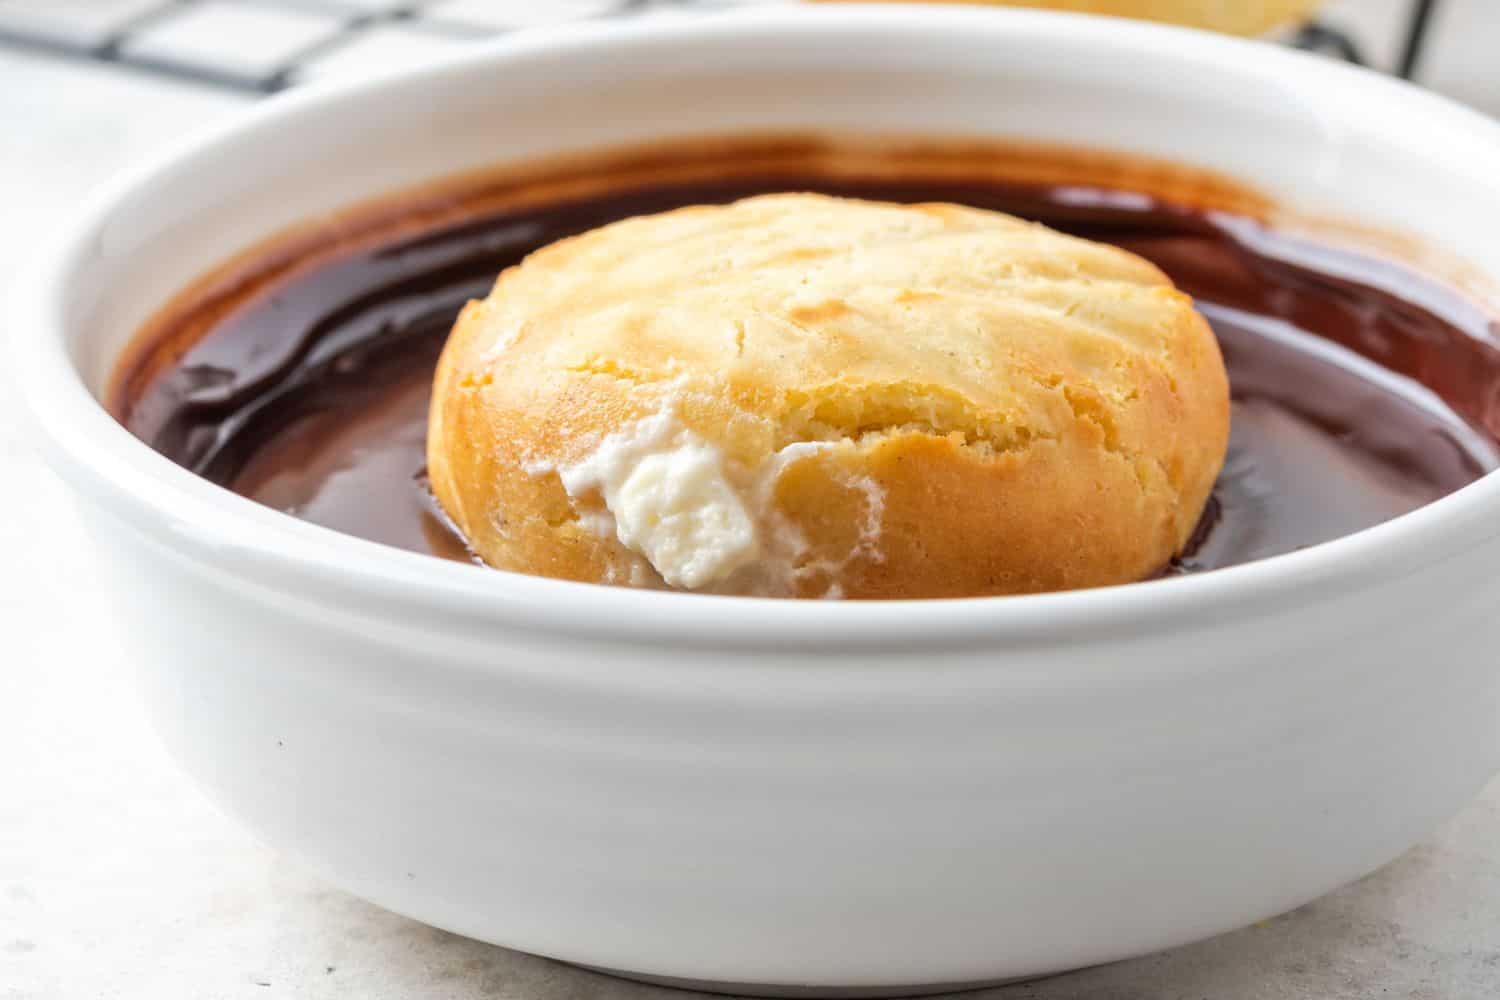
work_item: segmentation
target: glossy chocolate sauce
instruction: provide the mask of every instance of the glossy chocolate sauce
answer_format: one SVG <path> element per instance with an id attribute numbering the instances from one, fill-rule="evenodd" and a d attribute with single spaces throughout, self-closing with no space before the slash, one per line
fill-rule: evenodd
<path id="1" fill-rule="evenodd" d="M 828 174 L 809 168 L 631 183 L 511 208 L 458 198 L 421 220 L 373 227 L 358 239 L 307 240 L 261 269 L 167 318 L 117 378 L 114 410 L 132 431 L 175 461 L 262 503 L 328 527 L 421 552 L 467 560 L 466 549 L 437 512 L 422 480 L 428 385 L 437 353 L 461 304 L 485 295 L 498 272 L 542 245 L 623 217 L 777 191 L 797 190 L 896 201 L 951 201 L 1018 214 L 1080 236 L 1117 244 L 1153 260 L 1194 296 L 1220 338 L 1231 377 L 1234 403 L 1230 455 L 1197 535 L 1173 571 L 1202 571 L 1281 553 L 1351 533 L 1400 515 L 1468 484 L 1496 467 L 1500 411 L 1500 337 L 1493 319 L 1458 293 L 1399 265 L 1282 234 L 1250 217 L 1101 185 L 1005 179 L 978 170 L 973 180 L 951 170 Z"/>

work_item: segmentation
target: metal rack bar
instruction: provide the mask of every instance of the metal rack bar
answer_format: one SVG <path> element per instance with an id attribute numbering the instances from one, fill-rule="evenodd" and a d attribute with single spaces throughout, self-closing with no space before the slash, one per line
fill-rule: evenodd
<path id="1" fill-rule="evenodd" d="M 1425 49 L 1433 16 L 1438 5 L 1438 0 L 1415 0 L 1409 23 L 1407 35 L 1398 67 L 1399 75 L 1408 80 L 1412 80 L 1420 66 L 1421 58 Z"/>
<path id="2" fill-rule="evenodd" d="M 1292 45 L 1302 50 L 1331 54 L 1345 61 L 1358 65 L 1367 65 L 1366 61 L 1359 46 L 1348 34 L 1319 21 L 1313 21 L 1304 25 L 1292 39 Z"/>

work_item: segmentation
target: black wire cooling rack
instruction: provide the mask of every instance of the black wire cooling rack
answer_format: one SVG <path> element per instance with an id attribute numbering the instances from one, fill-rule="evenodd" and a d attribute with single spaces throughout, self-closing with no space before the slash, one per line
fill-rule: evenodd
<path id="1" fill-rule="evenodd" d="M 625 17 L 650 9 L 710 9 L 736 6 L 735 0 L 311 0 L 0 0 L 0 44 L 252 92 L 271 93 L 322 75 L 325 70 L 373 72 L 386 65 L 431 54 L 440 49 L 543 22 L 592 17 Z M 1312 20 L 1291 36 L 1292 45 L 1360 64 L 1367 62 L 1359 41 L 1328 24 Z M 1412 0 L 1396 73 L 1410 79 L 1418 69 L 1439 0 Z"/>
<path id="2" fill-rule="evenodd" d="M 1408 19 L 1407 26 L 1396 71 L 1403 78 L 1412 79 L 1417 71 L 1427 41 L 1429 28 L 1439 0 L 1414 0 Z M 1317 20 L 1302 26 L 1293 39 L 1291 44 L 1304 49 L 1323 52 L 1356 64 L 1365 65 L 1366 61 L 1360 46 L 1347 34 Z"/>

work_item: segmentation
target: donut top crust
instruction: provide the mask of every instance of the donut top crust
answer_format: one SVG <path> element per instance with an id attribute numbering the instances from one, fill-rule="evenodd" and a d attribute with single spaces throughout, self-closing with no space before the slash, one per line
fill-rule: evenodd
<path id="1" fill-rule="evenodd" d="M 1158 269 L 1135 255 L 1000 214 L 947 204 L 899 205 L 790 193 L 633 218 L 548 246 L 501 275 L 489 297 L 464 309 L 438 367 L 429 437 L 429 471 L 435 494 L 478 554 L 496 567 L 583 580 L 774 595 L 903 597 L 1025 592 L 1126 582 L 1161 568 L 1192 533 L 1227 447 L 1229 402 L 1222 360 L 1207 324 Z M 660 523 L 679 548 L 723 540 L 691 519 L 704 513 L 738 538 L 722 561 L 690 572 L 640 534 Z M 635 531 L 616 515 L 626 493 L 647 506 Z M 651 469 L 626 488 L 642 461 Z"/>

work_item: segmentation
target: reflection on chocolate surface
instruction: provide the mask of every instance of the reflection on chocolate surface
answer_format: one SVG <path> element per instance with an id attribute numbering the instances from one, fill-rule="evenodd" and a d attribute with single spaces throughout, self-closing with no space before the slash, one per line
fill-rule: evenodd
<path id="1" fill-rule="evenodd" d="M 580 166 L 540 179 L 475 182 L 306 232 L 244 259 L 163 313 L 118 375 L 111 407 L 132 431 L 172 459 L 247 496 L 311 521 L 409 549 L 462 560 L 466 551 L 437 514 L 421 480 L 428 385 L 435 357 L 461 304 L 486 293 L 496 274 L 539 246 L 623 217 L 773 191 L 800 190 L 895 201 L 951 201 L 1017 214 L 1074 234 L 1119 245 L 1153 260 L 1197 300 L 1219 337 L 1234 387 L 1234 424 L 1229 458 L 1195 542 L 1176 570 L 1211 569 L 1296 549 L 1372 526 L 1460 488 L 1496 467 L 1500 413 L 1500 349 L 1492 319 L 1458 293 L 1403 266 L 1279 233 L 1258 220 L 1265 205 L 1249 193 L 1142 161 L 963 144 L 834 156 L 818 143 L 702 145 Z"/>

